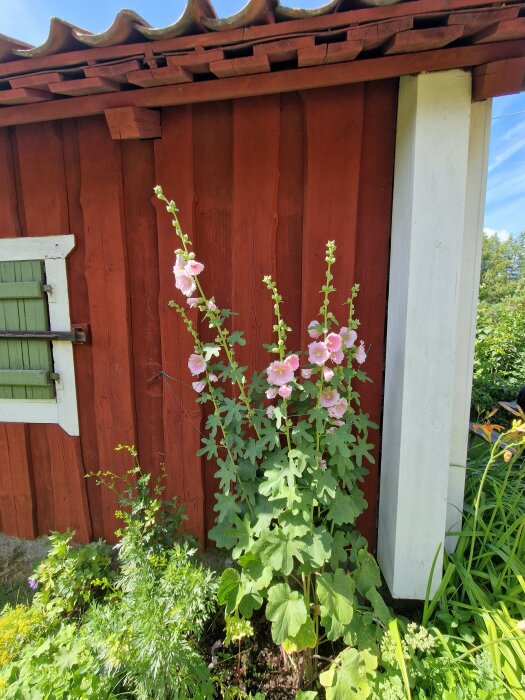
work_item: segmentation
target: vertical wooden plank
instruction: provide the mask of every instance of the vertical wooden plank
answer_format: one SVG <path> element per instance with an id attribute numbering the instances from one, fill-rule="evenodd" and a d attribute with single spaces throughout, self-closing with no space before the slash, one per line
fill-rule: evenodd
<path id="1" fill-rule="evenodd" d="M 75 235 L 75 251 L 67 258 L 68 277 L 70 281 L 70 300 L 71 318 L 80 323 L 90 323 L 90 313 L 88 287 L 85 273 L 86 245 L 83 216 L 80 200 L 80 156 L 78 138 L 78 125 L 76 120 L 64 120 L 62 126 L 63 150 L 69 224 L 69 232 Z M 76 344 L 74 351 L 77 399 L 79 408 L 80 444 L 84 474 L 97 471 L 101 465 L 96 437 L 96 420 L 93 357 L 93 344 Z M 102 487 L 97 487 L 94 478 L 85 480 L 93 538 L 104 538 Z"/>
<path id="2" fill-rule="evenodd" d="M 285 320 L 292 330 L 288 338 L 288 345 L 291 350 L 299 350 L 301 341 L 302 239 L 303 235 L 304 173 L 304 128 L 303 107 L 298 93 L 281 94 L 281 113 L 279 147 L 279 172 L 277 241 L 276 250 L 277 277 L 278 285 L 285 303 Z"/>
<path id="3" fill-rule="evenodd" d="M 343 304 L 355 279 L 355 250 L 357 231 L 357 205 L 360 182 L 360 170 L 363 121 L 364 89 L 362 84 L 306 91 L 302 95 L 305 113 L 306 133 L 306 174 L 304 198 L 303 282 L 302 291 L 302 337 L 305 348 L 309 341 L 306 331 L 307 324 L 317 316 L 321 301 L 319 293 L 324 278 L 323 273 L 325 268 L 324 253 L 326 241 L 333 239 L 337 245 L 337 265 L 334 269 L 336 293 L 332 296 L 331 310 L 345 326 L 347 309 Z"/>
<path id="4" fill-rule="evenodd" d="M 117 444 L 136 444 L 130 315 L 128 268 L 121 165 L 121 143 L 112 140 L 103 116 L 79 120 L 79 142 L 81 185 L 81 200 L 85 239 L 85 274 L 89 297 L 89 308 L 92 336 L 93 378 L 95 409 L 95 435 L 101 467 L 121 475 L 130 467 L 129 454 L 114 451 Z M 114 514 L 116 505 L 114 495 L 104 488 L 101 492 L 104 537 L 114 541 L 114 531 L 118 524 Z"/>
<path id="5" fill-rule="evenodd" d="M 280 99 L 278 95 L 235 100 L 233 111 L 233 167 L 234 171 L 232 239 L 233 243 L 232 276 L 232 306 L 239 315 L 233 318 L 232 327 L 246 332 L 248 343 L 237 351 L 238 360 L 251 371 L 261 372 L 271 359 L 261 344 L 270 342 L 273 323 L 273 306 L 267 290 L 262 281 L 264 275 L 269 274 L 275 279 L 277 270 L 276 255 L 277 248 L 279 157 Z"/>
<path id="6" fill-rule="evenodd" d="M 193 110 L 193 128 L 194 132 L 193 147 L 195 195 L 196 199 L 195 214 L 195 229 L 198 242 L 197 256 L 207 267 L 200 277 L 208 294 L 216 296 L 218 305 L 222 308 L 231 308 L 231 276 L 232 244 L 231 240 L 233 183 L 232 102 L 226 101 L 213 104 L 194 105 Z M 213 508 L 218 487 L 214 475 L 217 468 L 214 462 L 202 458 L 205 496 L 205 519 L 206 533 L 213 526 L 215 519 Z M 200 327 L 201 336 L 210 343 L 216 335 L 204 322 Z M 204 407 L 203 426 L 209 414 L 209 407 Z"/>
<path id="7" fill-rule="evenodd" d="M 370 349 L 364 368 L 374 383 L 361 384 L 362 407 L 379 426 L 381 422 L 385 349 L 385 335 L 392 201 L 398 84 L 398 80 L 367 82 L 365 96 L 365 124 L 363 139 L 358 209 L 358 230 L 356 256 L 356 281 L 360 283 L 361 289 L 356 306 L 357 314 L 361 321 L 360 335 Z M 360 517 L 359 525 L 368 540 L 371 550 L 375 550 L 377 523 L 377 506 L 379 479 L 378 471 L 381 433 L 378 429 L 370 434 L 370 439 L 375 445 L 374 456 L 377 464 L 370 466 L 370 472 L 364 483 L 364 491 L 368 504 L 368 510 Z"/>
<path id="8" fill-rule="evenodd" d="M 34 506 L 34 498 L 31 469 L 28 463 L 28 451 L 26 430 L 24 424 L 0 424 L 0 529 L 5 534 L 30 539 L 36 536 Z"/>
<path id="9" fill-rule="evenodd" d="M 45 534 L 48 530 L 73 526 L 70 514 L 75 513 L 76 536 L 79 541 L 88 541 L 91 536 L 91 527 L 83 475 L 84 470 L 78 438 L 68 436 L 58 425 L 30 425 L 28 428 L 33 455 L 35 490 L 38 499 L 37 512 L 39 532 Z M 69 232 L 69 217 L 65 176 L 61 126 L 57 123 L 36 124 L 16 127 L 16 140 L 18 155 L 20 197 L 25 219 L 26 234 L 31 236 L 54 235 Z"/>
<path id="10" fill-rule="evenodd" d="M 160 475 L 160 466 L 164 459 L 164 433 L 162 421 L 162 390 L 160 332 L 158 312 L 159 290 L 157 228 L 155 210 L 152 204 L 153 188 L 156 183 L 152 140 L 139 141 L 122 141 L 122 163 L 127 249 L 129 264 L 129 276 L 133 354 L 133 364 L 138 442 L 140 450 L 139 455 L 142 467 L 156 476 Z"/>
<path id="11" fill-rule="evenodd" d="M 204 515 L 204 484 L 201 461 L 195 454 L 200 446 L 200 431 L 202 411 L 191 386 L 191 377 L 187 365 L 188 357 L 193 351 L 193 342 L 184 325 L 174 310 L 168 307 L 169 300 L 175 298 L 181 303 L 185 303 L 182 295 L 175 289 L 173 276 L 174 250 L 180 246 L 174 234 L 169 215 L 159 203 L 157 207 L 158 227 L 159 278 L 160 282 L 159 307 L 161 336 L 162 368 L 171 378 L 165 377 L 163 385 L 163 418 L 165 458 L 169 490 L 185 505 L 188 531 L 203 544 L 205 538 Z M 180 220 L 185 232 L 189 234 L 197 250 L 201 250 L 194 229 L 193 138 L 192 114 L 190 105 L 162 110 L 162 139 L 155 141 L 155 159 L 157 183 L 162 186 L 167 197 L 175 200 L 180 210 Z M 197 321 L 195 312 L 191 317 Z"/>
<path id="12" fill-rule="evenodd" d="M 27 429 L 23 424 L 0 424 L 0 449 L 1 453 L 0 486 L 0 521 L 3 533 L 32 539 L 36 534 L 36 521 L 33 476 Z M 18 198 L 16 185 L 15 164 L 11 129 L 0 129 L 0 237 L 21 236 L 21 227 Z"/>

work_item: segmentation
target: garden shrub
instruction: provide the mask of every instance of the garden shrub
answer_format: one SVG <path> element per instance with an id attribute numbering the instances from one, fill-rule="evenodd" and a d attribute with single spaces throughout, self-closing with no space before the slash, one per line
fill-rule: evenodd
<path id="1" fill-rule="evenodd" d="M 0 615 L 0 668 L 9 662 L 18 655 L 23 647 L 41 634 L 45 624 L 45 618 L 43 612 L 40 608 L 35 606 L 18 605 L 14 607 L 7 606 L 3 609 Z"/>
<path id="2" fill-rule="evenodd" d="M 49 614 L 66 615 L 74 614 L 78 615 L 91 603 L 111 591 L 114 574 L 109 545 L 100 541 L 81 546 L 72 546 L 71 542 L 74 536 L 74 532 L 69 531 L 65 533 L 52 532 L 48 539 L 51 546 L 46 556 L 37 567 L 29 582 L 37 591 L 33 599 L 33 605 L 43 607 Z"/>
<path id="3" fill-rule="evenodd" d="M 24 646 L 17 657 L 0 671 L 0 697 L 10 700 L 23 700 L 45 698 L 56 700 L 68 700 L 72 698 L 100 700 L 112 700 L 117 697 L 114 693 L 115 680 L 106 674 L 102 664 L 92 652 L 89 641 L 75 623 L 62 622 L 57 630 L 48 630 L 45 635 Z"/>

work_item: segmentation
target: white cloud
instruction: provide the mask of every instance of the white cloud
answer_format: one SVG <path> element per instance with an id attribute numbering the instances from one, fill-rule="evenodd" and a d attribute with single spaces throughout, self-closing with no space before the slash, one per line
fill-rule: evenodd
<path id="1" fill-rule="evenodd" d="M 486 227 L 488 228 L 484 228 L 484 232 L 487 236 L 491 237 L 496 236 L 500 242 L 504 242 L 508 241 L 511 235 L 507 230 L 503 229 L 498 230 Z"/>

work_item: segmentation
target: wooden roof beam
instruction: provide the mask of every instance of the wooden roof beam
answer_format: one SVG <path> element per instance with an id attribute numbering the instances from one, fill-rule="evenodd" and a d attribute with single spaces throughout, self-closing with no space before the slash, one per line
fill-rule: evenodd
<path id="1" fill-rule="evenodd" d="M 498 61 L 476 67 L 473 72 L 473 100 L 477 101 L 503 95 L 516 93 L 524 89 L 525 85 L 525 57 Z"/>
<path id="2" fill-rule="evenodd" d="M 131 106 L 104 110 L 105 116 L 113 140 L 146 139 L 159 138 L 161 135 L 161 126 L 160 113 L 155 110 L 138 107 Z"/>

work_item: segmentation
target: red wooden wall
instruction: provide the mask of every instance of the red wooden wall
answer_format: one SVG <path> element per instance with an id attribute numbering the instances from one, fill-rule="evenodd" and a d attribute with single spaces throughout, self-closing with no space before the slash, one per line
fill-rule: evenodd
<path id="1" fill-rule="evenodd" d="M 161 461 L 167 465 L 168 490 L 186 504 L 190 530 L 203 540 L 213 521 L 213 466 L 195 457 L 204 415 L 189 384 L 187 358 L 192 350 L 190 339 L 167 302 L 176 296 L 172 274 L 175 241 L 169 217 L 151 193 L 157 182 L 180 206 L 182 222 L 206 268 L 201 279 L 223 305 L 239 312 L 234 326 L 244 329 L 249 340 L 241 358 L 259 372 L 269 361 L 260 344 L 269 340 L 272 322 L 271 305 L 261 280 L 265 273 L 275 276 L 285 299 L 293 346 L 306 342 L 304 328 L 318 310 L 325 241 L 333 237 L 338 245 L 336 312 L 355 280 L 362 285 L 358 306 L 362 336 L 371 348 L 365 367 L 375 382 L 363 388 L 364 405 L 376 421 L 380 421 L 397 85 L 395 80 L 163 109 L 161 140 L 112 141 L 103 116 L 0 129 L 0 236 L 35 236 L 74 233 L 77 247 L 68 259 L 72 322 L 91 324 L 92 345 L 74 347 L 81 437 L 71 437 L 54 425 L 0 424 L 0 529 L 8 534 L 30 537 L 56 529 L 74 528 L 80 541 L 102 536 L 111 540 L 115 527 L 113 494 L 84 479 L 85 473 L 101 468 L 121 472 L 130 466 L 129 459 L 113 450 L 118 443 L 137 444 L 143 466 L 158 474 Z M 361 524 L 371 541 L 375 540 L 377 472 L 372 470 L 365 488 L 370 507 Z M 175 379 L 162 379 L 161 369 Z"/>

